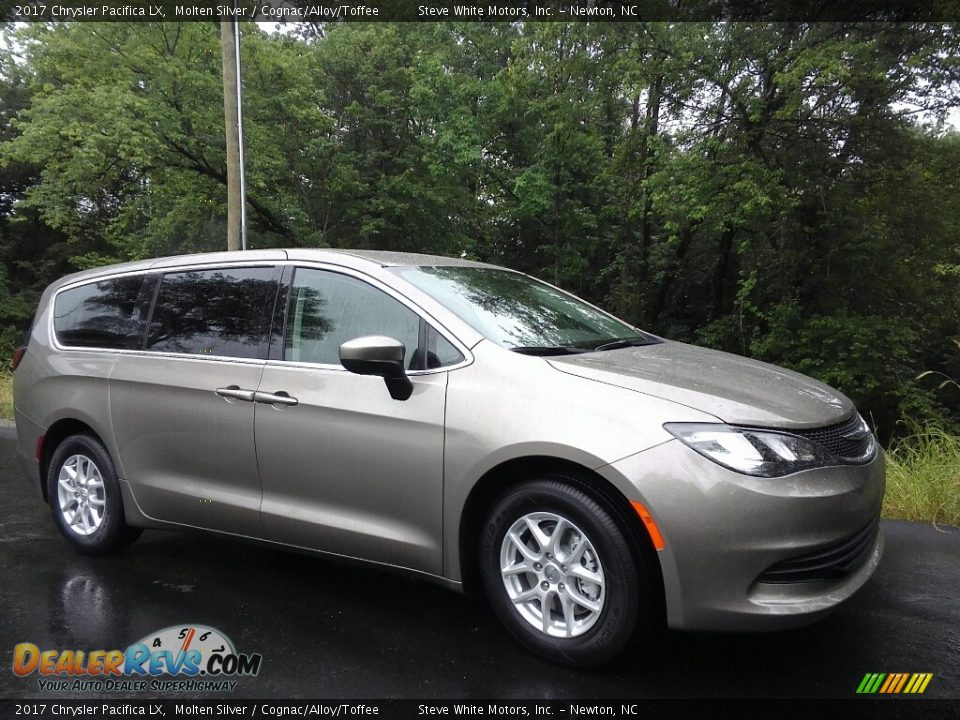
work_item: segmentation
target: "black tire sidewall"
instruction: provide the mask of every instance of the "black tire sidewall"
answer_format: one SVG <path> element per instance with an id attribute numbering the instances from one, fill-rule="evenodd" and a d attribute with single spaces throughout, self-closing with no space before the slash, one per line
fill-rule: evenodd
<path id="1" fill-rule="evenodd" d="M 543 478 L 516 487 L 506 492 L 495 504 L 483 527 L 480 543 L 480 569 L 483 586 L 495 613 L 511 634 L 534 652 L 552 661 L 570 665 L 593 666 L 605 663 L 617 655 L 629 642 L 638 623 L 641 586 L 639 573 L 627 539 L 614 518 L 597 500 L 560 479 Z M 552 638 L 535 629 L 521 617 L 506 594 L 499 568 L 501 545 L 506 531 L 519 517 L 532 512 L 551 512 L 569 519 L 585 532 L 600 557 L 605 579 L 605 596 L 604 607 L 596 624 L 583 635 L 572 638 Z"/>
<path id="2" fill-rule="evenodd" d="M 47 471 L 47 482 L 48 500 L 55 523 L 60 533 L 81 553 L 94 555 L 108 552 L 124 544 L 127 536 L 119 485 L 114 465 L 107 451 L 99 441 L 87 435 L 80 434 L 68 437 L 58 445 L 52 455 Z M 77 454 L 87 456 L 95 463 L 103 479 L 105 498 L 105 511 L 100 527 L 90 535 L 84 536 L 77 534 L 68 527 L 62 515 L 59 504 L 58 479 L 61 467 L 68 458 Z"/>

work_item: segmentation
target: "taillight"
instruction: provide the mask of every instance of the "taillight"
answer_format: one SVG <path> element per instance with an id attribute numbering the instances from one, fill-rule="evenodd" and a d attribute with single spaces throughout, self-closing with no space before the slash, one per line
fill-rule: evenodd
<path id="1" fill-rule="evenodd" d="M 12 366 L 13 370 L 16 370 L 23 358 L 27 349 L 27 346 L 19 346 L 14 352 L 12 359 Z"/>

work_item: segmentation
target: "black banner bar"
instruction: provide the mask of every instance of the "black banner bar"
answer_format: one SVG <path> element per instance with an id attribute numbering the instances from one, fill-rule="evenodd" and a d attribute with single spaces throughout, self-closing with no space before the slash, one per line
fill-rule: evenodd
<path id="1" fill-rule="evenodd" d="M 0 20 L 20 22 L 81 21 L 142 21 L 165 22 L 218 21 L 235 17 L 239 20 L 265 22 L 429 22 L 434 21 L 545 22 L 728 21 L 911 21 L 948 22 L 960 20 L 960 0 L 571 0 L 500 0 L 456 2 L 449 0 L 58 0 L 2 0 Z"/>
<path id="2" fill-rule="evenodd" d="M 884 720 L 888 718 L 957 718 L 960 701 L 952 700 L 888 699 L 865 698 L 846 700 L 595 700 L 397 700 L 329 699 L 284 701 L 239 699 L 205 700 L 162 699 L 152 700 L 0 700 L 0 718 L 112 718 L 123 717 L 164 718 L 334 718 L 345 720 L 364 718 L 383 720 L 420 720 L 442 718 L 478 718 L 503 720 L 536 718 L 554 720 L 589 720 L 603 718 L 656 720 L 660 718 L 686 717 L 746 720 L 752 719 L 775 720 L 842 718 L 846 720 Z"/>

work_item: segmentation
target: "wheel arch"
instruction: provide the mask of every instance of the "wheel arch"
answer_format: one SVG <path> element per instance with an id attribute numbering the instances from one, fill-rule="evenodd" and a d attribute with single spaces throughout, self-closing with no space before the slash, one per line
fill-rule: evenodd
<path id="1" fill-rule="evenodd" d="M 507 490 L 537 475 L 553 472 L 562 473 L 574 484 L 600 502 L 615 516 L 619 523 L 629 534 L 633 546 L 642 556 L 643 563 L 655 577 L 650 579 L 656 583 L 654 594 L 661 617 L 665 619 L 665 597 L 663 576 L 657 552 L 628 498 L 609 480 L 588 467 L 569 459 L 542 455 L 529 455 L 504 461 L 490 469 L 480 477 L 471 489 L 461 511 L 458 537 L 460 572 L 464 590 L 470 592 L 480 587 L 478 554 L 480 531 L 485 516 L 498 497 Z"/>
<path id="2" fill-rule="evenodd" d="M 41 490 L 45 502 L 49 502 L 47 483 L 47 475 L 51 459 L 56 449 L 66 438 L 76 434 L 86 434 L 91 436 L 106 447 L 103 437 L 88 423 L 75 417 L 65 417 L 57 420 L 50 425 L 44 435 L 39 461 L 39 470 Z"/>

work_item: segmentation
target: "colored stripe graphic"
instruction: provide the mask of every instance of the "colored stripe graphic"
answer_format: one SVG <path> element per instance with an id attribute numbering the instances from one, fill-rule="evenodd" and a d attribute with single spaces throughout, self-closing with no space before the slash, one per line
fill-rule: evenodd
<path id="1" fill-rule="evenodd" d="M 896 693 L 900 693 L 901 690 L 905 683 L 908 679 L 909 675 L 908 673 L 901 673 L 900 678 L 898 682 L 891 692 Z"/>
<path id="2" fill-rule="evenodd" d="M 933 678 L 933 673 L 917 673 L 917 681 L 913 688 L 913 692 L 920 693 L 927 689 L 927 686 Z"/>
<path id="3" fill-rule="evenodd" d="M 924 692 L 933 677 L 933 673 L 866 673 L 863 677 L 856 690 L 856 694 L 920 694 Z"/>
<path id="4" fill-rule="evenodd" d="M 879 690 L 880 694 L 885 694 L 888 692 L 892 685 L 896 683 L 899 679 L 899 674 L 890 674 Z"/>

